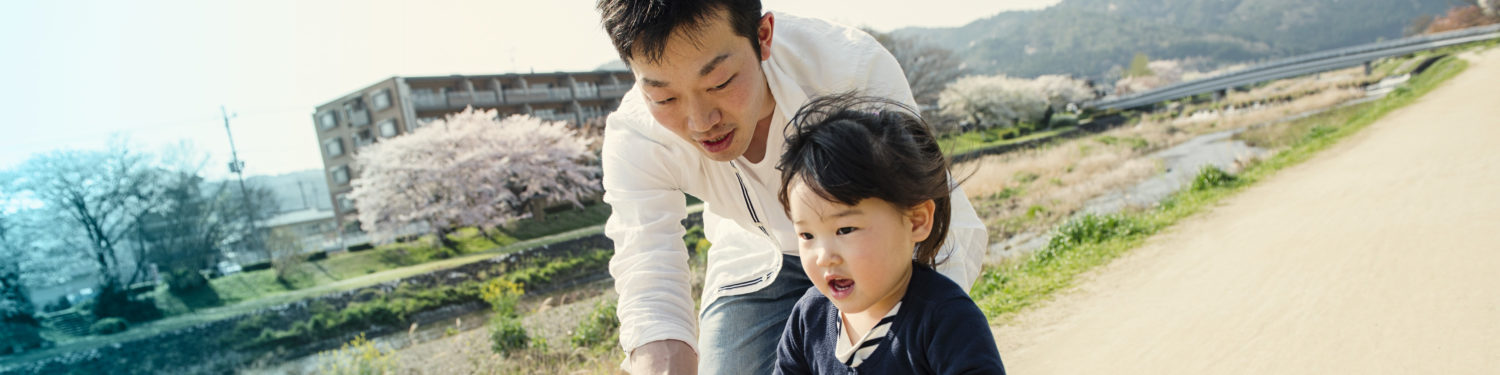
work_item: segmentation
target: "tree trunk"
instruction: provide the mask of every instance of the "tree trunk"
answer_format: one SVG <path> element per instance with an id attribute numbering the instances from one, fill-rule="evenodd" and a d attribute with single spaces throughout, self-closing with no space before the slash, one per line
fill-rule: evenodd
<path id="1" fill-rule="evenodd" d="M 504 245 L 490 234 L 488 230 L 487 230 L 482 226 L 476 227 L 476 228 L 482 236 L 488 240 L 496 245 Z"/>
<path id="2" fill-rule="evenodd" d="M 459 253 L 459 249 L 457 247 L 457 243 L 447 236 L 454 230 L 447 228 L 443 228 L 435 231 L 434 239 L 440 249 L 446 249 L 450 251 L 441 251 L 438 253 L 441 258 L 448 258 Z"/>
<path id="3" fill-rule="evenodd" d="M 546 203 L 545 199 L 536 198 L 538 199 L 533 199 L 528 202 L 529 209 L 531 212 L 531 219 L 537 221 L 546 221 Z"/>

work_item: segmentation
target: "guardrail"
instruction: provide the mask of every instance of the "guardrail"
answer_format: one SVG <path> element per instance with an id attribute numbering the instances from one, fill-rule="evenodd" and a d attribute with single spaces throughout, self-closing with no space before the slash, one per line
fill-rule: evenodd
<path id="1" fill-rule="evenodd" d="M 1120 97 L 1103 99 L 1085 104 L 1085 107 L 1101 109 L 1125 109 L 1141 107 L 1170 100 L 1267 81 L 1316 73 L 1360 65 L 1376 59 L 1404 55 L 1420 51 L 1492 39 L 1500 39 L 1500 25 L 1491 25 L 1428 35 L 1411 37 L 1308 54 L 1277 60 L 1243 69 L 1193 81 L 1182 82 L 1155 89 Z"/>

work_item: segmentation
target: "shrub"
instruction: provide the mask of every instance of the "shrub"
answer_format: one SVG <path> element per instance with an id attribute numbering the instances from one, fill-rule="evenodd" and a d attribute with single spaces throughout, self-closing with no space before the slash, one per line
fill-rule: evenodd
<path id="1" fill-rule="evenodd" d="M 496 279 L 489 282 L 481 292 L 481 296 L 485 302 L 487 302 L 498 315 L 513 316 L 518 315 L 517 310 L 519 299 L 524 293 L 523 284 L 504 279 Z"/>
<path id="2" fill-rule="evenodd" d="M 1237 178 L 1214 165 L 1206 165 L 1200 168 L 1199 172 L 1193 180 L 1191 187 L 1191 191 L 1201 191 L 1230 186 L 1236 182 Z"/>
<path id="3" fill-rule="evenodd" d="M 1113 238 L 1129 236 L 1148 232 L 1147 225 L 1139 219 L 1128 218 L 1120 215 L 1113 215 L 1099 216 L 1090 214 L 1070 221 L 1059 227 L 1045 247 L 1037 253 L 1037 259 L 1043 262 L 1052 260 L 1068 250 L 1086 244 L 1100 243 Z"/>
<path id="4" fill-rule="evenodd" d="M 89 331 L 93 335 L 107 335 L 122 332 L 128 329 L 128 324 L 124 319 L 116 317 L 110 317 L 98 321 L 91 325 Z"/>
<path id="5" fill-rule="evenodd" d="M 508 355 L 514 351 L 526 348 L 528 346 L 530 339 L 525 329 L 522 325 L 518 317 L 502 315 L 497 314 L 490 320 L 489 327 L 492 343 L 492 350 L 497 353 Z"/>
<path id="6" fill-rule="evenodd" d="M 522 284 L 503 279 L 496 279 L 489 282 L 481 292 L 482 298 L 490 304 L 495 313 L 488 324 L 492 343 L 492 350 L 497 353 L 508 355 L 514 351 L 526 348 L 530 340 L 525 329 L 521 324 L 518 309 L 519 299 L 524 293 Z"/>
<path id="7" fill-rule="evenodd" d="M 578 325 L 570 339 L 574 346 L 582 348 L 594 347 L 604 343 L 612 343 L 618 340 L 617 330 L 619 323 L 616 313 L 616 301 L 605 302 L 601 301 L 595 305 L 594 310 Z"/>
<path id="8" fill-rule="evenodd" d="M 1056 128 L 1078 126 L 1078 121 L 1077 117 L 1073 115 L 1060 114 L 1053 116 L 1049 125 L 1050 128 Z"/>
<path id="9" fill-rule="evenodd" d="M 390 354 L 379 349 L 361 333 L 355 339 L 346 343 L 338 350 L 321 352 L 318 356 L 318 374 L 350 375 L 386 374 L 395 372 L 395 360 Z"/>
<path id="10" fill-rule="evenodd" d="M 130 297 L 128 292 L 119 287 L 101 286 L 99 295 L 93 300 L 90 306 L 95 317 L 101 319 L 113 317 L 122 318 L 134 322 L 144 322 L 161 318 L 162 314 L 154 302 L 150 300 L 138 300 Z"/>

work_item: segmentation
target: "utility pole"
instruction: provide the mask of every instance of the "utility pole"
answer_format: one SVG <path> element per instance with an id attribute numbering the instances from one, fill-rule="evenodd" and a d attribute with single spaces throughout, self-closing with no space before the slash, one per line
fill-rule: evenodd
<path id="1" fill-rule="evenodd" d="M 237 175 L 238 183 L 241 190 L 243 202 L 243 208 L 249 216 L 250 222 L 250 236 L 248 240 L 247 245 L 252 248 L 260 248 L 266 252 L 266 260 L 271 261 L 271 255 L 269 250 L 261 246 L 259 226 L 258 210 L 252 205 L 250 197 L 243 178 L 244 162 L 238 158 L 236 149 L 230 127 L 230 119 L 238 116 L 228 114 L 224 106 L 221 105 L 221 113 L 231 149 L 231 160 L 229 164 L 229 170 Z"/>
<path id="2" fill-rule="evenodd" d="M 309 206 L 303 185 L 304 185 L 304 182 L 300 180 L 296 181 L 299 188 L 299 195 L 301 198 L 303 205 L 303 209 L 309 208 Z"/>

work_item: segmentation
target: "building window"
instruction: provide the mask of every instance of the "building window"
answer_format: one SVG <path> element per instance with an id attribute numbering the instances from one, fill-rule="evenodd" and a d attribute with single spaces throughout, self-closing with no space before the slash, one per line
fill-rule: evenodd
<path id="1" fill-rule="evenodd" d="M 344 151 L 341 139 L 336 137 L 329 140 L 324 144 L 325 150 L 328 157 L 334 157 L 342 155 Z"/>
<path id="2" fill-rule="evenodd" d="M 383 110 L 391 106 L 391 101 L 389 95 L 389 90 L 381 90 L 371 96 L 372 108 L 373 110 L 378 111 Z"/>
<path id="3" fill-rule="evenodd" d="M 373 138 L 369 129 L 361 130 L 354 135 L 354 141 L 356 149 L 362 148 L 374 143 L 375 139 Z"/>
<path id="4" fill-rule="evenodd" d="M 354 210 L 354 206 L 353 202 L 349 198 L 347 193 L 343 194 L 338 194 L 336 198 L 337 202 L 337 209 L 341 212 L 345 212 Z"/>
<path id="5" fill-rule="evenodd" d="M 370 117 L 368 112 L 362 99 L 357 98 L 344 104 L 343 107 L 347 119 L 349 119 L 351 126 L 356 126 L 354 127 L 369 125 Z"/>
<path id="6" fill-rule="evenodd" d="M 396 123 L 394 119 L 386 119 L 381 122 L 378 128 L 380 136 L 385 138 L 389 138 L 398 135 Z"/>
<path id="7" fill-rule="evenodd" d="M 324 111 L 318 115 L 318 122 L 321 129 L 325 130 L 333 128 L 337 126 L 337 118 L 336 111 L 328 110 Z"/>
<path id="8" fill-rule="evenodd" d="M 347 166 L 340 166 L 334 168 L 331 172 L 333 181 L 337 184 L 342 185 L 347 184 L 350 178 L 349 171 Z"/>

